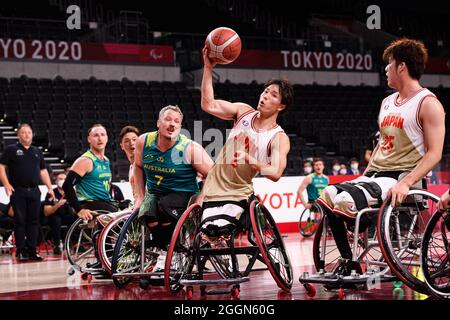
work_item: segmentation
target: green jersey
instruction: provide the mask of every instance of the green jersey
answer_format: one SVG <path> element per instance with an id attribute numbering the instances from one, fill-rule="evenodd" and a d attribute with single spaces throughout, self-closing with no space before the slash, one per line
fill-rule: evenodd
<path id="1" fill-rule="evenodd" d="M 329 183 L 329 179 L 326 175 L 322 175 L 320 178 L 316 173 L 312 173 L 309 175 L 312 179 L 310 184 L 306 188 L 308 196 L 308 201 L 313 201 L 319 198 L 322 193 L 326 186 L 327 187 Z"/>
<path id="2" fill-rule="evenodd" d="M 187 163 L 185 155 L 186 148 L 192 141 L 185 136 L 180 134 L 176 143 L 171 148 L 164 152 L 162 152 L 156 147 L 158 132 L 154 131 L 146 134 L 142 156 L 142 162 L 146 180 L 146 187 L 149 192 L 159 192 L 166 193 L 179 191 L 197 193 L 199 192 L 198 184 L 196 180 L 197 173 L 190 163 Z"/>
<path id="3" fill-rule="evenodd" d="M 76 194 L 79 201 L 89 201 L 98 200 L 107 202 L 111 202 L 110 189 L 112 176 L 111 173 L 109 160 L 106 156 L 103 162 L 98 158 L 89 150 L 81 156 L 92 160 L 93 164 L 93 170 L 84 175 L 81 180 L 76 186 Z"/>

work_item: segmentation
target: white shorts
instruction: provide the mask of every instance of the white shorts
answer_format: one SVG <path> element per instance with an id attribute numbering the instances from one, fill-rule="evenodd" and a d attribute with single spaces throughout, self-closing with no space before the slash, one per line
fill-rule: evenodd
<path id="1" fill-rule="evenodd" d="M 330 210 L 334 212 L 348 217 L 355 218 L 358 212 L 355 202 L 350 194 L 346 191 L 342 191 L 338 193 L 338 189 L 332 185 L 325 187 L 323 195 L 318 201 Z M 390 190 L 396 183 L 406 176 L 410 172 L 405 172 L 400 175 L 398 180 L 390 177 L 373 177 L 361 176 L 348 182 L 356 183 L 361 182 L 374 182 L 381 188 L 381 198 L 384 202 Z M 363 191 L 369 207 L 378 203 L 378 199 L 373 197 L 365 188 L 357 184 L 356 187 Z M 414 187 L 421 187 L 421 180 Z"/>
<path id="2" fill-rule="evenodd" d="M 227 215 L 238 220 L 239 220 L 244 210 L 243 208 L 235 204 L 224 204 L 226 205 L 216 207 L 212 207 L 204 209 L 202 216 L 202 221 L 207 218 L 219 215 Z M 231 223 L 230 221 L 223 219 L 216 219 L 218 220 L 209 221 L 204 224 L 204 228 L 210 224 L 217 225 L 215 226 L 221 227 Z"/>

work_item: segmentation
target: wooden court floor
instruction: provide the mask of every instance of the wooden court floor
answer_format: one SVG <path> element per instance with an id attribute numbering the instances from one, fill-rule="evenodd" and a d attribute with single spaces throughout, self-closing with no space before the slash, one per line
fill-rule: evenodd
<path id="1" fill-rule="evenodd" d="M 51 251 L 47 254 L 44 249 L 41 254 L 45 259 L 41 262 L 32 262 L 18 263 L 12 254 L 6 253 L 0 254 L 0 300 L 185 300 L 186 296 L 182 294 L 174 295 L 166 292 L 162 286 L 151 286 L 145 290 L 140 288 L 137 282 L 131 283 L 123 289 L 117 289 L 110 279 L 94 279 L 90 282 L 81 279 L 80 274 L 69 276 L 67 272 L 70 266 L 67 260 L 62 256 L 53 255 Z M 279 290 L 269 271 L 265 269 L 250 272 L 250 281 L 241 284 L 240 300 L 339 300 L 338 291 L 327 291 L 320 285 L 316 285 L 316 297 L 309 297 L 297 278 L 304 272 L 314 273 L 312 257 L 312 240 L 303 238 L 297 233 L 285 234 L 285 243 L 289 253 L 294 273 L 294 281 L 291 292 L 287 293 Z M 397 288 L 391 282 L 381 283 L 380 288 L 364 291 L 345 290 L 343 300 L 421 300 L 428 299 L 428 296 L 415 292 L 404 286 Z M 193 300 L 231 300 L 230 294 L 200 296 L 200 290 L 194 286 Z"/>

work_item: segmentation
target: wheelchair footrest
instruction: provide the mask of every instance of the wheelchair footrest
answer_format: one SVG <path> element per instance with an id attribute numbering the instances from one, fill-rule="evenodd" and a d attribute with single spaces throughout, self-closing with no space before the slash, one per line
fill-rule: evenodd
<path id="1" fill-rule="evenodd" d="M 346 276 L 337 275 L 332 273 L 318 273 L 311 275 L 306 272 L 301 276 L 299 277 L 299 281 L 301 284 L 312 283 L 321 284 L 339 287 L 343 287 L 343 288 L 347 285 L 362 285 L 367 287 L 371 287 L 374 282 L 383 282 L 394 281 L 398 278 L 392 275 L 376 274 L 358 274 L 354 275 Z"/>
<path id="2" fill-rule="evenodd" d="M 180 284 L 185 286 L 198 285 L 230 285 L 237 284 L 250 281 L 250 277 L 237 277 L 239 278 L 219 279 L 215 279 L 207 280 L 201 279 L 189 280 L 185 279 L 180 281 Z"/>
<path id="3" fill-rule="evenodd" d="M 111 276 L 114 277 L 124 277 L 141 278 L 145 277 L 149 279 L 150 280 L 154 279 L 156 280 L 160 279 L 164 279 L 164 271 L 160 272 L 150 272 L 144 273 L 146 272 L 125 273 L 116 273 Z"/>
<path id="4" fill-rule="evenodd" d="M 230 293 L 230 289 L 226 288 L 228 289 L 214 289 L 206 290 L 205 293 L 207 295 L 215 295 L 228 294 Z"/>
<path id="5" fill-rule="evenodd" d="M 81 267 L 80 272 L 84 273 L 88 273 L 94 275 L 98 274 L 102 274 L 105 273 L 105 270 L 101 268 L 82 268 Z"/>

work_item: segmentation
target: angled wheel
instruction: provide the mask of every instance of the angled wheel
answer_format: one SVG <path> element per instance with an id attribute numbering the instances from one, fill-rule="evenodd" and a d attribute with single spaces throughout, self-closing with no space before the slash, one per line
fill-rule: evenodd
<path id="1" fill-rule="evenodd" d="M 407 286 L 416 291 L 426 294 L 428 293 L 428 289 L 423 279 L 422 274 L 420 258 L 422 240 L 425 228 L 431 213 L 437 211 L 437 204 L 439 197 L 425 190 L 410 190 L 407 198 L 401 206 L 393 208 L 390 204 L 391 200 L 388 196 L 380 210 L 377 232 L 381 250 L 386 261 L 391 269 Z"/>
<path id="2" fill-rule="evenodd" d="M 301 214 L 299 219 L 298 226 L 300 234 L 304 237 L 311 237 L 317 230 L 320 222 L 323 216 L 323 212 L 320 206 L 314 202 L 309 210 L 305 208 Z"/>
<path id="3" fill-rule="evenodd" d="M 121 230 L 115 246 L 112 260 L 111 269 L 114 283 L 119 289 L 124 287 L 133 279 L 129 274 L 140 272 L 151 272 L 152 268 L 156 262 L 158 255 L 156 248 L 146 245 L 146 243 L 149 239 L 147 229 L 140 224 L 138 217 L 139 209 L 135 209 L 134 211 L 124 224 Z M 122 276 L 119 274 L 125 274 Z"/>
<path id="4" fill-rule="evenodd" d="M 253 230 L 257 244 L 264 261 L 268 268 L 272 276 L 280 289 L 287 291 L 291 290 L 293 279 L 293 272 L 287 251 L 282 238 L 275 222 L 269 211 L 260 203 L 257 200 L 253 200 L 250 204 L 250 216 Z"/>
<path id="5" fill-rule="evenodd" d="M 125 224 L 127 220 L 131 215 L 131 211 L 127 210 L 122 214 L 119 215 L 106 225 L 101 232 L 97 242 L 98 254 L 103 267 L 108 274 L 111 274 L 111 266 L 114 250 L 115 245 L 117 241 L 121 230 Z"/>
<path id="6" fill-rule="evenodd" d="M 89 221 L 87 222 L 81 219 L 77 219 L 68 230 L 65 241 L 65 248 L 68 260 L 75 270 L 81 271 L 89 265 L 94 265 L 97 261 L 95 254 L 95 248 L 93 242 L 93 237 L 95 230 L 95 221 Z"/>
<path id="7" fill-rule="evenodd" d="M 450 211 L 442 212 L 438 211 L 433 215 L 426 228 L 422 242 L 421 262 L 425 281 L 431 293 L 438 298 L 450 299 L 450 221 Z"/>
<path id="8" fill-rule="evenodd" d="M 202 213 L 200 205 L 194 203 L 187 208 L 178 221 L 172 236 L 170 245 L 168 250 L 165 264 L 164 281 L 166 290 L 172 293 L 177 293 L 182 287 L 180 281 L 186 276 L 191 274 L 195 263 L 193 253 L 195 240 L 201 220 L 201 215 Z"/>

